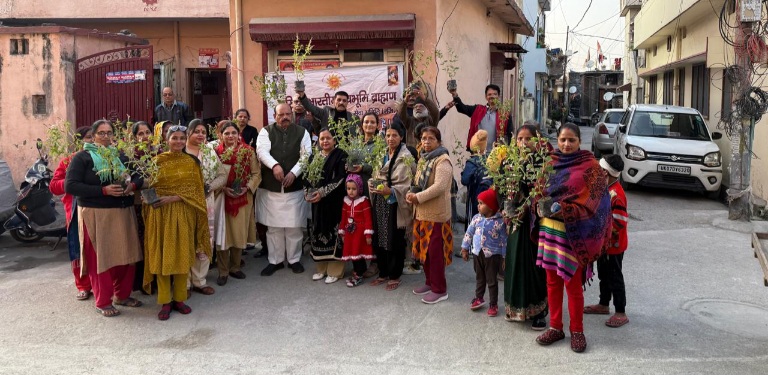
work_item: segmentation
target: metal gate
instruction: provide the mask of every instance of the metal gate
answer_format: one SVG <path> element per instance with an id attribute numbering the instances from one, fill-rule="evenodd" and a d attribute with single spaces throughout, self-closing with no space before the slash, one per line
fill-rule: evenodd
<path id="1" fill-rule="evenodd" d="M 142 120 L 151 121 L 154 107 L 153 76 L 153 46 L 133 46 L 103 52 L 79 59 L 76 65 L 74 93 L 75 97 L 77 126 L 87 126 L 100 119 L 127 121 L 129 116 L 134 121 Z"/>

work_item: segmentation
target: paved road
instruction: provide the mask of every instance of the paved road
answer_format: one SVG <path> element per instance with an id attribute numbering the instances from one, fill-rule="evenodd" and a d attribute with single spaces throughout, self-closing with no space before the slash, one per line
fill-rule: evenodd
<path id="1" fill-rule="evenodd" d="M 137 309 L 124 308 L 121 317 L 106 319 L 95 313 L 92 302 L 77 302 L 64 246 L 52 251 L 50 242 L 19 246 L 6 234 L 0 236 L 0 316 L 4 317 L 0 339 L 0 374 L 88 374 L 108 372 L 122 374 L 487 374 L 491 373 L 628 374 L 765 374 L 768 367 L 768 288 L 763 286 L 762 273 L 750 247 L 748 227 L 728 222 L 726 206 L 694 194 L 640 189 L 629 193 L 630 247 L 624 261 L 631 323 L 617 330 L 603 326 L 604 316 L 585 316 L 585 328 L 590 347 L 585 354 L 572 353 L 566 340 L 545 349 L 533 342 L 537 334 L 526 324 L 505 322 L 501 316 L 492 318 L 468 310 L 474 287 L 472 264 L 457 260 L 447 270 L 450 300 L 434 306 L 424 305 L 409 291 L 423 281 L 422 275 L 405 276 L 401 288 L 393 292 L 366 285 L 351 289 L 340 283 L 329 285 L 311 281 L 311 271 L 297 276 L 284 269 L 267 278 L 258 276 L 266 261 L 246 257 L 246 280 L 234 280 L 211 296 L 193 295 L 189 303 L 195 311 L 186 317 L 175 313 L 167 323 L 156 320 L 157 309 L 151 297 L 139 296 L 147 305 Z M 598 301 L 595 283 L 585 291 L 588 304 Z M 311 260 L 303 259 L 309 271 L 313 270 Z"/>

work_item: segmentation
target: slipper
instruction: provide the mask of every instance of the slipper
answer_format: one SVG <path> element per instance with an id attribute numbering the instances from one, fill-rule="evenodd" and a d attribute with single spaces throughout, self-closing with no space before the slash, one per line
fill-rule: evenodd
<path id="1" fill-rule="evenodd" d="M 158 319 L 162 321 L 168 320 L 170 316 L 171 312 L 171 304 L 163 304 L 160 311 L 158 313 Z"/>
<path id="2" fill-rule="evenodd" d="M 583 313 L 586 314 L 591 314 L 606 315 L 610 314 L 610 308 L 603 310 L 602 308 L 605 306 L 597 305 L 589 305 L 584 307 L 584 309 Z"/>
<path id="3" fill-rule="evenodd" d="M 88 300 L 92 294 L 91 291 L 87 291 L 83 290 L 82 291 L 78 291 L 78 292 L 76 295 L 76 300 L 85 301 L 83 300 Z"/>
<path id="4" fill-rule="evenodd" d="M 133 307 L 139 307 L 143 306 L 143 302 L 131 297 L 130 297 L 126 299 L 121 301 L 116 300 L 115 299 L 114 304 L 122 306 Z"/>
<path id="5" fill-rule="evenodd" d="M 617 328 L 622 326 L 628 323 L 629 321 L 628 317 L 624 316 L 624 317 L 613 315 L 605 322 L 605 325 L 612 328 Z"/>
<path id="6" fill-rule="evenodd" d="M 390 291 L 396 290 L 399 286 L 401 284 L 401 280 L 389 280 L 386 285 L 385 290 Z"/>
<path id="7" fill-rule="evenodd" d="M 372 286 L 377 286 L 385 283 L 389 280 L 382 278 L 376 278 L 369 284 Z"/>
<path id="8" fill-rule="evenodd" d="M 107 317 L 114 317 L 120 315 L 120 311 L 113 306 L 108 306 L 110 307 L 102 308 L 104 309 L 96 307 L 97 312 L 101 314 L 102 316 Z"/>
<path id="9" fill-rule="evenodd" d="M 205 285 L 207 286 L 202 287 L 198 287 L 196 286 L 192 287 L 192 290 L 198 293 L 206 295 L 211 295 L 215 293 L 215 291 L 212 287 Z"/>

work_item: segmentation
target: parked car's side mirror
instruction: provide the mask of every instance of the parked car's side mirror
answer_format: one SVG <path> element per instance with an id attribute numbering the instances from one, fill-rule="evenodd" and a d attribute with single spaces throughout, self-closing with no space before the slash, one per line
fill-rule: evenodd
<path id="1" fill-rule="evenodd" d="M 619 132 L 624 133 L 622 134 L 626 133 L 627 126 L 623 124 L 620 124 L 619 127 Z"/>
<path id="2" fill-rule="evenodd" d="M 712 135 L 712 139 L 714 140 L 718 140 L 722 138 L 722 133 L 718 132 L 713 132 Z"/>

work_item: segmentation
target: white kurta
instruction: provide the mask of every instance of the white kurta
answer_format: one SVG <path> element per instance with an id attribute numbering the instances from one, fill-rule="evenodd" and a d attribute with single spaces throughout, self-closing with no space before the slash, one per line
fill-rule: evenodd
<path id="1" fill-rule="evenodd" d="M 268 227 L 293 228 L 301 228 L 307 226 L 307 221 L 310 215 L 310 204 L 304 200 L 304 191 L 299 191 L 286 193 L 272 192 L 263 189 L 259 189 L 256 194 L 259 222 Z"/>

